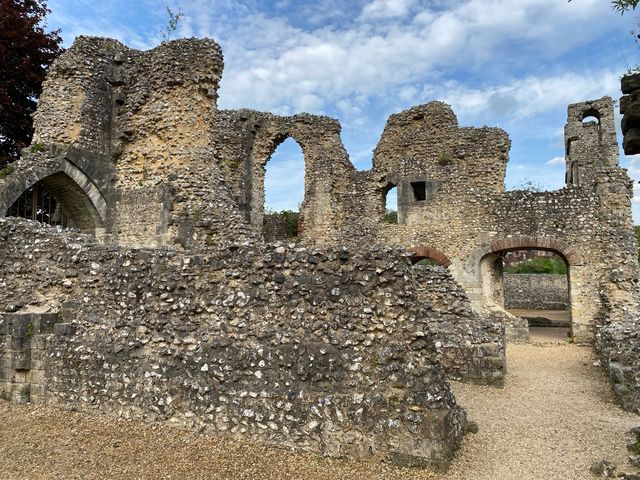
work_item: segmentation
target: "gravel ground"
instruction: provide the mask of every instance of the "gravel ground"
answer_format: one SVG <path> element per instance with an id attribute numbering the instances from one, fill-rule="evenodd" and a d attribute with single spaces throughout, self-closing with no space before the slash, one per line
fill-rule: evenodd
<path id="1" fill-rule="evenodd" d="M 508 350 L 509 374 L 505 389 L 458 384 L 454 386 L 459 401 L 479 425 L 480 433 L 468 436 L 448 475 L 435 476 L 415 469 L 397 469 L 383 465 L 323 459 L 315 456 L 262 447 L 226 438 L 212 438 L 163 426 L 146 425 L 38 406 L 13 406 L 0 401 L 0 479 L 169 479 L 351 479 L 461 479 L 486 480 L 589 479 L 588 466 L 602 458 L 610 458 L 624 447 L 624 432 L 640 423 L 638 416 L 623 412 L 613 403 L 605 377 L 593 364 L 595 358 L 590 348 L 548 343 L 510 346 Z"/>
<path id="2" fill-rule="evenodd" d="M 555 329 L 532 329 L 529 345 L 509 345 L 507 352 L 508 371 L 505 389 L 459 384 L 454 385 L 457 399 L 467 410 L 470 417 L 479 424 L 479 433 L 465 437 L 462 449 L 445 478 L 449 480 L 473 479 L 478 480 L 538 480 L 559 479 L 566 480 L 595 478 L 587 468 L 600 459 L 611 459 L 618 462 L 626 461 L 624 435 L 630 428 L 640 425 L 640 416 L 622 411 L 615 403 L 606 377 L 602 369 L 593 366 L 596 358 L 592 348 L 569 345 L 560 335 L 554 340 Z"/>

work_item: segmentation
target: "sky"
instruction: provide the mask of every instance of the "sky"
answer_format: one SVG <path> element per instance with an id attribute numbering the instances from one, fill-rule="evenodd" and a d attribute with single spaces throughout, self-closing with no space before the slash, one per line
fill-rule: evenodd
<path id="1" fill-rule="evenodd" d="M 372 154 L 390 114 L 437 99 L 451 104 L 462 126 L 496 126 L 508 131 L 512 142 L 506 180 L 507 190 L 532 183 L 547 189 L 561 188 L 564 182 L 563 132 L 568 104 L 609 95 L 618 100 L 620 75 L 640 63 L 640 49 L 631 34 L 640 19 L 632 12 L 622 16 L 612 10 L 607 0 L 328 0 L 49 0 L 48 28 L 60 29 L 65 46 L 70 46 L 77 34 L 115 37 L 132 48 L 149 49 L 161 43 L 168 20 L 167 8 L 184 13 L 174 37 L 213 37 L 222 47 L 226 63 L 220 90 L 219 108 L 250 108 L 285 115 L 305 112 L 338 118 L 342 125 L 342 140 L 357 169 L 370 169 Z M 296 209 L 303 197 L 304 171 L 301 149 L 290 139 L 277 150 L 268 165 L 266 183 L 267 209 Z M 635 180 L 633 207 L 635 223 L 640 225 L 640 157 L 625 157 L 621 152 L 620 163 Z"/>

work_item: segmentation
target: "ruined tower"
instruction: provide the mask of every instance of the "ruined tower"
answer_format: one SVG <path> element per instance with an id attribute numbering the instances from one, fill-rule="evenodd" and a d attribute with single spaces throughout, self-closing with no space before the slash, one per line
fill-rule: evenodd
<path id="1" fill-rule="evenodd" d="M 566 168 L 566 185 L 581 186 L 586 186 L 594 183 L 599 169 L 604 166 L 618 166 L 618 145 L 615 131 L 614 120 L 613 101 L 610 97 L 568 105 L 568 119 L 565 128 Z"/>

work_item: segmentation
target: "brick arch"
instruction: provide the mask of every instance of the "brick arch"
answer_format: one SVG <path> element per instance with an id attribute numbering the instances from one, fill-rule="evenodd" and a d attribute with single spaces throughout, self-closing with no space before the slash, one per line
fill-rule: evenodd
<path id="1" fill-rule="evenodd" d="M 503 251 L 527 249 L 542 250 L 550 250 L 558 253 L 565 259 L 568 265 L 583 265 L 583 258 L 572 246 L 560 240 L 549 237 L 533 236 L 513 236 L 502 239 L 493 240 L 490 245 L 490 251 L 486 253 L 497 253 Z"/>
<path id="2" fill-rule="evenodd" d="M 107 216 L 107 202 L 93 181 L 77 166 L 68 159 L 64 158 L 59 160 L 44 162 L 26 170 L 13 173 L 5 178 L 4 185 L 0 184 L 0 215 L 4 216 L 14 203 L 25 191 L 38 182 L 42 182 L 45 188 L 63 203 L 79 229 L 89 232 L 95 232 L 95 228 L 104 228 Z"/>
<path id="3" fill-rule="evenodd" d="M 449 267 L 452 263 L 450 259 L 446 255 L 440 251 L 431 247 L 424 246 L 420 247 L 415 247 L 408 250 L 411 255 L 412 262 L 418 261 L 421 259 L 428 258 L 434 261 L 445 268 Z"/>

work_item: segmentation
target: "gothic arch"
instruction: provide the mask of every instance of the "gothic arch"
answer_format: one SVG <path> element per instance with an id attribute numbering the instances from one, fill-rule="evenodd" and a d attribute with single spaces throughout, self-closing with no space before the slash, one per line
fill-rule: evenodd
<path id="1" fill-rule="evenodd" d="M 6 177 L 0 198 L 0 215 L 6 216 L 7 212 L 18 198 L 28 189 L 39 182 L 58 199 L 65 204 L 76 226 L 83 231 L 90 233 L 95 233 L 96 229 L 104 229 L 107 216 L 107 202 L 92 180 L 78 167 L 67 158 L 61 160 L 44 162 L 27 170 L 16 172 Z"/>

